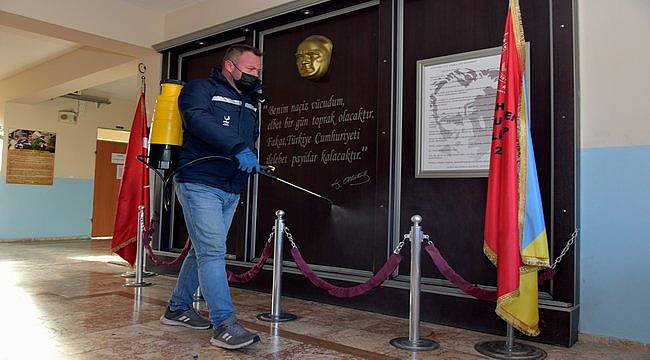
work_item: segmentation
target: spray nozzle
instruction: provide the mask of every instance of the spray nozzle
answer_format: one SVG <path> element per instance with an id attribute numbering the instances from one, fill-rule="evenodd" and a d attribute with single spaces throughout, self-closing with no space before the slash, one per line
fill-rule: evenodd
<path id="1" fill-rule="evenodd" d="M 260 165 L 260 169 L 259 171 L 260 173 L 269 174 L 269 175 L 277 169 L 273 166 L 269 165 Z"/>

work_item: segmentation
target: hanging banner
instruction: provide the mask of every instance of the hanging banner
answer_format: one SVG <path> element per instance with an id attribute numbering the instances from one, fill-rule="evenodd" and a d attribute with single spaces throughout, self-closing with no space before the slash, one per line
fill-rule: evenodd
<path id="1" fill-rule="evenodd" d="M 11 184 L 52 185 L 54 172 L 54 159 L 56 143 L 56 133 L 33 130 L 15 129 L 17 130 L 10 130 L 7 138 L 8 142 L 7 166 L 6 183 Z"/>

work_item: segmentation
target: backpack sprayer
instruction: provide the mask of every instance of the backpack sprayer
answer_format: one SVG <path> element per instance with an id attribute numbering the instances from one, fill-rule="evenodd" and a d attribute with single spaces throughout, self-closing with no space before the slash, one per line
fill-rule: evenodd
<path id="1" fill-rule="evenodd" d="M 218 159 L 238 162 L 237 158 L 217 155 L 203 157 L 195 159 L 175 169 L 165 177 L 160 171 L 170 170 L 173 164 L 177 161 L 182 143 L 183 132 L 181 116 L 178 107 L 178 98 L 184 83 L 178 80 L 161 81 L 161 93 L 156 100 L 150 137 L 150 151 L 148 159 L 137 158 L 143 162 L 157 174 L 163 183 L 163 197 L 165 196 L 167 187 L 171 179 L 181 170 L 200 162 Z M 322 199 L 333 205 L 333 201 L 326 197 L 275 176 L 272 173 L 276 167 L 261 165 L 258 174 L 280 182 Z"/>

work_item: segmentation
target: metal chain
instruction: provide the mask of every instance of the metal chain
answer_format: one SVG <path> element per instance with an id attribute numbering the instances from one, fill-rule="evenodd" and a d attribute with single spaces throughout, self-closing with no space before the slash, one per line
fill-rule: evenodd
<path id="1" fill-rule="evenodd" d="M 579 229 L 575 229 L 566 245 L 561 252 L 561 253 L 555 260 L 550 269 L 555 269 L 569 250 L 574 243 L 578 233 Z M 406 241 L 410 239 L 410 234 L 404 234 L 402 241 L 400 241 L 393 252 L 393 253 L 398 254 L 400 253 Z M 289 227 L 285 227 L 284 231 L 293 249 L 298 247 L 297 246 L 289 229 Z M 425 234 L 423 236 L 423 240 L 426 240 L 428 245 L 432 245 L 433 243 L 430 239 L 429 235 Z M 269 236 L 268 242 L 271 242 L 275 231 L 275 225 L 272 231 Z"/>
<path id="2" fill-rule="evenodd" d="M 290 234 L 289 229 L 290 228 L 286 227 L 284 229 L 285 234 L 286 234 L 289 241 L 292 247 L 293 248 L 297 248 L 297 247 L 293 239 L 293 237 L 291 233 Z"/>
<path id="3" fill-rule="evenodd" d="M 410 234 L 404 234 L 402 241 L 400 241 L 393 252 L 395 254 L 399 254 L 404 245 L 407 240 L 410 240 Z"/>
<path id="4" fill-rule="evenodd" d="M 269 238 L 267 240 L 268 243 L 271 243 L 273 240 L 275 232 L 275 225 L 274 227 L 273 225 L 272 230 L 269 235 Z"/>
<path id="5" fill-rule="evenodd" d="M 554 262 L 550 268 L 554 270 L 569 250 L 571 246 L 574 243 L 578 233 L 579 229 L 575 229 L 567 243 L 561 252 L 561 254 L 556 258 Z"/>
<path id="6" fill-rule="evenodd" d="M 405 234 L 402 241 L 399 242 L 397 246 L 393 252 L 396 254 L 399 254 L 405 243 L 410 237 L 410 234 Z M 285 233 L 292 247 L 293 248 L 297 248 L 297 246 L 289 229 L 289 227 L 285 227 L 284 229 L 284 233 Z"/>

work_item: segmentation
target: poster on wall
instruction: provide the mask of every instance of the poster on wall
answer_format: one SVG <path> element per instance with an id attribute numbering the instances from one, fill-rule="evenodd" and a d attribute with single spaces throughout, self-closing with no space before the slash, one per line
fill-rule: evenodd
<path id="1" fill-rule="evenodd" d="M 416 177 L 478 177 L 487 176 L 496 91 L 501 47 L 417 61 L 417 102 L 416 137 L 417 141 L 416 156 Z"/>
<path id="2" fill-rule="evenodd" d="M 8 146 L 6 183 L 13 184 L 53 185 L 54 165 L 54 159 L 56 144 L 56 133 L 33 130 L 17 129 L 15 130 L 10 130 L 7 138 Z"/>
<path id="3" fill-rule="evenodd" d="M 416 178 L 442 178 L 487 177 L 489 166 L 489 152 L 492 140 L 497 80 L 499 74 L 501 47 L 495 47 L 475 51 L 417 61 L 416 157 Z M 526 43 L 526 69 L 525 78 L 530 80 L 530 43 Z M 530 83 L 526 81 L 526 86 L 530 91 Z"/>

